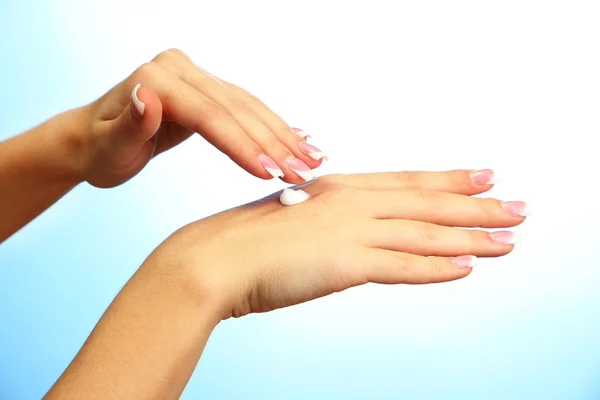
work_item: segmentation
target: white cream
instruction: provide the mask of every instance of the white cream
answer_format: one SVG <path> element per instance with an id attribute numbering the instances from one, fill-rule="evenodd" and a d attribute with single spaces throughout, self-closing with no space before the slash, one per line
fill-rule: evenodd
<path id="1" fill-rule="evenodd" d="M 301 203 L 309 199 L 311 196 L 307 193 L 300 189 L 296 190 L 288 188 L 285 188 L 282 192 L 279 198 L 280 202 L 284 205 L 289 206 Z"/>

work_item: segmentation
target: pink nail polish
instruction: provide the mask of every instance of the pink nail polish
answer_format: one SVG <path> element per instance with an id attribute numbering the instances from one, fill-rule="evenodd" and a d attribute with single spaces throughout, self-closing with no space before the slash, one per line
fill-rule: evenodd
<path id="1" fill-rule="evenodd" d="M 507 201 L 502 203 L 502 206 L 507 213 L 515 217 L 525 217 L 530 215 L 527 204 L 521 201 Z"/>
<path id="2" fill-rule="evenodd" d="M 509 231 L 496 231 L 489 234 L 491 239 L 494 243 L 501 244 L 515 244 L 519 243 L 520 238 L 516 233 Z"/>
<path id="3" fill-rule="evenodd" d="M 266 155 L 262 154 L 257 157 L 266 171 L 272 176 L 276 178 L 280 177 L 279 178 L 284 176 L 284 174 L 275 161 Z"/>
<path id="4" fill-rule="evenodd" d="M 476 256 L 460 256 L 456 257 L 451 260 L 457 267 L 462 268 L 470 268 L 474 266 L 476 264 L 477 258 Z"/>
<path id="5" fill-rule="evenodd" d="M 306 181 L 308 181 L 315 178 L 314 173 L 311 168 L 304 163 L 304 162 L 297 158 L 292 156 L 286 157 L 286 162 L 291 170 L 294 172 Z"/>
<path id="6" fill-rule="evenodd" d="M 471 171 L 470 176 L 472 181 L 474 185 L 481 186 L 487 185 L 495 183 L 494 178 L 494 171 L 490 169 L 484 169 L 478 170 Z"/>
<path id="7" fill-rule="evenodd" d="M 328 158 L 321 150 L 314 146 L 305 142 L 301 142 L 303 143 L 299 143 L 299 147 L 302 153 L 303 153 L 315 160 L 319 160 L 323 159 L 328 161 L 329 159 Z"/>
<path id="8" fill-rule="evenodd" d="M 292 131 L 296 133 L 299 136 L 305 139 L 307 139 L 311 137 L 311 135 L 301 129 L 293 127 L 292 126 Z"/>

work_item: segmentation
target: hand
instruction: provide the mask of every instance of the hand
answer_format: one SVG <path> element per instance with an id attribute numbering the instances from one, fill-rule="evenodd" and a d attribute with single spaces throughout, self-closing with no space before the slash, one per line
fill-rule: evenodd
<path id="1" fill-rule="evenodd" d="M 256 312 L 264 312 L 300 303 L 369 282 L 388 284 L 418 284 L 449 281 L 469 276 L 475 256 L 494 257 L 505 255 L 512 251 L 515 237 L 511 232 L 501 231 L 490 234 L 482 230 L 467 230 L 458 227 L 502 228 L 516 226 L 524 221 L 525 203 L 470 197 L 491 189 L 489 170 L 474 172 L 460 170 L 447 172 L 420 172 L 325 176 L 307 184 L 301 189 L 313 196 L 303 203 L 289 207 L 281 205 L 275 195 L 188 225 L 166 240 L 146 262 L 182 266 L 184 273 L 196 277 L 189 280 L 194 290 L 199 288 L 203 299 L 213 299 L 222 318 L 237 317 Z"/>
<path id="2" fill-rule="evenodd" d="M 114 187 L 126 181 L 138 173 L 152 157 L 177 145 L 197 132 L 248 172 L 262 179 L 278 177 L 289 183 L 300 183 L 314 176 L 311 168 L 317 168 L 325 156 L 316 148 L 306 143 L 301 130 L 290 128 L 285 122 L 258 99 L 241 88 L 217 78 L 197 66 L 181 51 L 172 49 L 160 54 L 150 62 L 143 65 L 130 76 L 98 100 L 82 110 L 88 122 L 82 131 L 87 132 L 83 145 L 82 178 L 94 186 L 103 187 Z"/>
<path id="3" fill-rule="evenodd" d="M 498 257 L 513 250 L 514 235 L 506 231 L 490 233 L 480 230 L 466 230 L 455 227 L 477 227 L 492 228 L 516 226 L 524 220 L 525 203 L 469 197 L 490 190 L 491 170 L 436 173 L 397 173 L 327 176 L 308 183 L 303 189 L 313 197 L 291 207 L 281 205 L 275 196 L 210 217 L 182 228 L 157 248 L 128 282 L 104 314 L 79 353 L 45 398 L 179 398 L 213 329 L 222 319 L 289 306 L 368 282 L 392 284 L 442 282 L 465 277 L 470 273 L 474 256 Z"/>

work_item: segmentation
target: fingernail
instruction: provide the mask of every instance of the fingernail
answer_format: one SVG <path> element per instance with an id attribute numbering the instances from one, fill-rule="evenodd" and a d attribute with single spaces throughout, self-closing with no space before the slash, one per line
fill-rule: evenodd
<path id="1" fill-rule="evenodd" d="M 521 201 L 507 201 L 502 203 L 502 206 L 507 213 L 515 217 L 523 217 L 530 216 L 530 209 L 526 203 Z"/>
<path id="2" fill-rule="evenodd" d="M 134 88 L 131 94 L 131 99 L 136 111 L 140 117 L 143 116 L 145 109 L 145 104 L 138 99 L 137 93 L 139 89 L 142 85 L 138 83 Z"/>
<path id="3" fill-rule="evenodd" d="M 286 162 L 291 170 L 294 172 L 306 181 L 308 181 L 315 178 L 314 173 L 311 168 L 307 166 L 304 162 L 297 158 L 292 156 L 286 157 Z"/>
<path id="4" fill-rule="evenodd" d="M 477 257 L 475 256 L 459 256 L 457 257 L 456 257 L 451 260 L 457 267 L 462 268 L 470 268 L 476 265 Z"/>
<path id="5" fill-rule="evenodd" d="M 329 161 L 329 159 L 321 150 L 314 146 L 305 142 L 301 142 L 303 143 L 299 143 L 299 147 L 302 153 L 303 153 L 315 160 L 319 160 L 323 159 Z"/>
<path id="6" fill-rule="evenodd" d="M 516 244 L 520 242 L 520 236 L 514 232 L 508 231 L 496 231 L 489 234 L 492 241 L 499 244 Z"/>
<path id="7" fill-rule="evenodd" d="M 292 127 L 291 129 L 298 135 L 303 138 L 307 139 L 311 137 L 311 135 L 299 128 Z"/>
<path id="8" fill-rule="evenodd" d="M 492 184 L 496 184 L 494 171 L 490 169 L 484 169 L 480 170 L 475 170 L 470 172 L 470 177 L 474 185 L 481 186 Z"/>
<path id="9" fill-rule="evenodd" d="M 257 157 L 266 171 L 272 176 L 276 178 L 280 177 L 279 178 L 284 176 L 284 174 L 275 161 L 266 155 L 262 154 Z"/>

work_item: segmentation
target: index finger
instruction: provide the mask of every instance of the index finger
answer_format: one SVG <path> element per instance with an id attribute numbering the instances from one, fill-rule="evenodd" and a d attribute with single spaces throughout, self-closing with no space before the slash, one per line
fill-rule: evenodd
<path id="1" fill-rule="evenodd" d="M 333 180 L 336 184 L 364 189 L 386 190 L 387 189 L 419 189 L 432 190 L 467 195 L 473 195 L 483 193 L 491 189 L 494 183 L 494 171 L 490 169 L 484 169 L 480 170 L 455 170 L 440 172 L 425 172 L 421 171 L 407 172 L 394 172 L 351 174 L 337 174 L 324 178 Z"/>

